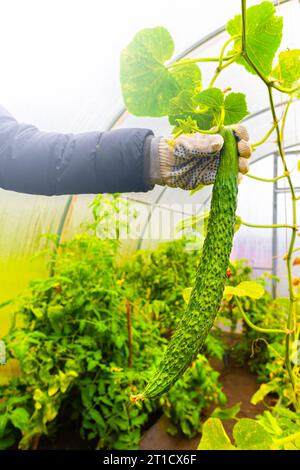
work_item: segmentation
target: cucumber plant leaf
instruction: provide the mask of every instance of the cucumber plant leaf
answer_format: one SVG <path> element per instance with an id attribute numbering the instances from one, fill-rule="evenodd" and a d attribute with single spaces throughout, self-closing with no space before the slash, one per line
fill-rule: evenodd
<path id="1" fill-rule="evenodd" d="M 184 133 L 192 133 L 198 130 L 196 129 L 204 130 L 208 130 L 216 125 L 216 114 L 211 110 L 201 113 L 196 111 L 185 112 L 180 114 L 174 113 L 169 115 L 169 123 L 175 127 L 173 134 L 180 130 Z M 180 106 L 179 102 L 175 100 L 176 106 Z M 170 108 L 171 112 L 176 110 L 175 107 Z M 180 109 L 177 107 L 177 111 Z"/>
<path id="2" fill-rule="evenodd" d="M 270 449 L 272 444 L 273 440 L 271 436 L 259 423 L 252 419 L 246 418 L 242 418 L 234 427 L 233 432 L 233 436 L 238 449 L 245 450 L 266 450 Z"/>
<path id="3" fill-rule="evenodd" d="M 180 88 L 175 78 L 163 63 L 172 57 L 174 50 L 174 43 L 172 38 L 168 31 L 162 27 L 156 27 L 139 31 L 134 37 L 126 49 L 121 52 L 120 74 L 122 91 L 125 104 L 129 112 L 138 116 L 152 116 L 157 117 L 167 115 L 170 100 L 180 92 Z"/>
<path id="4" fill-rule="evenodd" d="M 26 428 L 28 425 L 30 419 L 30 415 L 26 409 L 21 407 L 16 407 L 18 408 L 13 409 L 10 415 L 10 419 L 13 425 L 17 428 L 21 430 Z"/>
<path id="5" fill-rule="evenodd" d="M 211 416 L 211 417 L 218 418 L 222 420 L 231 420 L 236 418 L 236 416 L 240 411 L 241 406 L 241 402 L 239 402 L 229 408 L 223 409 L 219 408 L 221 407 L 216 407 L 213 412 Z"/>
<path id="6" fill-rule="evenodd" d="M 224 94 L 220 89 L 216 88 L 209 88 L 205 90 L 204 90 L 200 93 L 199 94 L 196 99 L 197 103 L 202 106 L 205 106 L 216 112 L 220 111 L 224 104 Z"/>
<path id="7" fill-rule="evenodd" d="M 268 394 L 277 390 L 278 390 L 278 383 L 275 379 L 272 382 L 266 383 L 261 384 L 258 390 L 255 392 L 251 398 L 251 404 L 255 405 L 264 400 L 264 399 Z"/>
<path id="8" fill-rule="evenodd" d="M 216 418 L 209 418 L 203 425 L 202 433 L 202 437 L 197 450 L 234 450 L 236 449 L 232 444 L 224 428 L 220 419 Z"/>
<path id="9" fill-rule="evenodd" d="M 220 115 L 220 108 L 212 109 L 205 105 L 200 110 L 199 96 L 201 96 L 203 92 L 197 95 L 193 95 L 187 90 L 183 90 L 175 97 L 170 101 L 169 112 L 169 120 L 170 124 L 180 128 L 184 133 L 192 133 L 198 128 L 202 130 L 208 130 L 217 124 L 217 120 Z M 188 122 L 191 128 L 187 131 L 186 126 L 183 124 Z M 211 90 L 204 90 L 209 92 Z"/>
<path id="10" fill-rule="evenodd" d="M 175 119 L 175 116 L 173 123 L 175 126 L 172 131 L 171 134 L 176 134 L 180 131 L 182 133 L 187 133 L 185 134 L 193 133 L 197 127 L 197 121 L 192 119 L 190 116 L 186 116 L 188 117 L 182 119 L 180 118 Z M 170 123 L 172 120 L 170 117 L 169 119 Z"/>
<path id="11" fill-rule="evenodd" d="M 196 105 L 190 92 L 190 91 L 186 90 L 182 90 L 179 94 L 170 100 L 170 104 L 169 106 L 168 113 L 172 116 L 179 116 L 192 115 L 194 114 Z"/>
<path id="12" fill-rule="evenodd" d="M 226 286 L 224 290 L 224 296 L 230 296 L 234 295 L 239 297 L 243 297 L 246 296 L 254 299 L 258 299 L 264 295 L 264 289 L 261 284 L 256 283 L 258 282 L 252 281 L 244 281 L 242 282 L 236 286 Z"/>
<path id="13" fill-rule="evenodd" d="M 249 114 L 247 107 L 246 98 L 243 93 L 231 93 L 224 98 L 224 94 L 219 88 L 209 88 L 193 96 L 189 91 L 184 90 L 171 100 L 169 111 L 170 115 L 169 118 L 170 124 L 174 125 L 182 129 L 183 120 L 188 119 L 194 123 L 191 130 L 193 133 L 198 128 L 202 130 L 208 130 L 215 126 L 219 125 L 224 119 L 224 124 L 228 125 L 240 122 L 243 118 Z"/>
<path id="14" fill-rule="evenodd" d="M 128 46 L 121 54 L 120 75 L 123 97 L 128 111 L 137 116 L 147 116 L 158 117 L 170 114 L 169 105 L 171 100 L 172 106 L 182 108 L 193 95 L 201 90 L 201 71 L 196 64 L 183 63 L 178 62 L 174 68 L 164 66 L 165 62 L 171 58 L 174 52 L 174 42 L 169 32 L 164 27 L 156 27 L 142 30 L 138 32 Z M 178 103 L 172 101 L 183 90 L 185 94 L 178 97 Z M 190 109 L 186 107 L 185 113 Z"/>
<path id="15" fill-rule="evenodd" d="M 278 63 L 274 69 L 272 73 L 272 77 L 278 80 L 281 85 L 286 88 L 289 88 L 296 85 L 300 77 L 300 49 L 294 49 L 280 52 L 278 59 Z"/>
<path id="16" fill-rule="evenodd" d="M 199 68 L 196 64 L 192 63 L 183 63 L 177 62 L 175 68 L 171 69 L 171 75 L 175 78 L 177 83 L 182 90 L 186 90 L 193 94 L 199 92 L 201 89 L 202 83 L 202 79 L 201 72 Z"/>
<path id="17" fill-rule="evenodd" d="M 242 93 L 238 93 L 232 92 L 225 97 L 224 105 L 225 113 L 224 124 L 229 125 L 237 123 L 241 121 L 245 117 L 249 114 L 247 107 L 246 96 Z"/>
<path id="18" fill-rule="evenodd" d="M 258 5 L 255 5 L 247 9 L 246 20 L 246 30 L 247 40 L 246 49 L 249 57 L 261 73 L 267 76 L 271 73 L 274 56 L 280 45 L 282 37 L 283 20 L 281 16 L 276 16 L 276 10 L 272 2 L 265 1 Z M 240 35 L 234 42 L 233 53 L 241 52 L 242 46 L 242 41 L 241 37 L 242 31 L 242 15 L 237 15 L 227 23 L 227 32 L 232 36 Z M 255 74 L 251 66 L 247 64 L 243 57 L 239 57 L 236 62 L 244 66 L 250 72 Z"/>

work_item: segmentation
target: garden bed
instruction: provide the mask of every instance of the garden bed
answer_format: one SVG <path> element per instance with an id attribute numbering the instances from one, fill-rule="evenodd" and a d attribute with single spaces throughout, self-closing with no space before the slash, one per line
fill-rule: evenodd
<path id="1" fill-rule="evenodd" d="M 251 397 L 258 388 L 256 376 L 250 372 L 247 366 L 241 367 L 231 362 L 226 368 L 219 360 L 211 360 L 212 366 L 220 372 L 220 380 L 223 386 L 228 399 L 227 406 L 230 407 L 241 401 L 241 409 L 238 416 L 241 417 L 253 418 L 258 414 L 263 412 L 264 407 L 261 403 L 255 406 L 250 403 Z M 196 449 L 200 439 L 200 435 L 192 439 L 188 439 L 179 433 L 175 436 L 169 435 L 166 430 L 169 424 L 168 419 L 164 416 L 153 417 L 154 422 L 144 434 L 141 440 L 140 449 L 145 450 L 191 450 Z M 79 431 L 80 425 L 66 419 L 63 425 L 59 430 L 54 441 L 46 438 L 42 438 L 37 448 L 57 450 L 62 449 L 72 450 L 79 449 L 95 449 L 96 445 L 96 440 L 88 441 L 81 439 Z M 224 421 L 224 427 L 230 437 L 235 420 Z M 213 410 L 207 410 L 207 418 Z"/>

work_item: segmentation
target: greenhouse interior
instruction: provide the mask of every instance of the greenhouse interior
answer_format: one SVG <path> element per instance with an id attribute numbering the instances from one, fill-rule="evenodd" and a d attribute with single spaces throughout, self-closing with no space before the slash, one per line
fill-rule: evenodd
<path id="1" fill-rule="evenodd" d="M 234 0 L 230 2 L 190 0 L 184 4 L 178 0 L 145 4 L 136 0 L 101 2 L 94 0 L 61 1 L 13 0 L 2 5 L 0 36 L 2 47 L 0 122 L 0 286 L 0 450 L 194 451 L 199 456 L 203 450 L 300 450 L 300 76 L 300 6 L 298 0 Z"/>

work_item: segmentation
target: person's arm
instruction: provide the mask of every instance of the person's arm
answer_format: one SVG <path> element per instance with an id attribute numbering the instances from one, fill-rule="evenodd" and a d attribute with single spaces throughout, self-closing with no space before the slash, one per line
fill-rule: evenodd
<path id="1" fill-rule="evenodd" d="M 150 151 L 150 144 L 153 134 L 151 130 L 145 129 L 121 129 L 105 132 L 90 132 L 78 134 L 67 134 L 44 132 L 31 125 L 19 123 L 0 105 L 0 187 L 4 189 L 33 194 L 48 195 L 127 192 L 142 192 L 150 190 L 153 186 L 149 181 L 148 155 Z"/>

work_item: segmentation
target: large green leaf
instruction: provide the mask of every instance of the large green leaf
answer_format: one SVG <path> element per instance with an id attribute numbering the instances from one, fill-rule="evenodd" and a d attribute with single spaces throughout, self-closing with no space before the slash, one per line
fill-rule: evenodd
<path id="1" fill-rule="evenodd" d="M 221 420 L 217 418 L 210 418 L 203 424 L 202 437 L 197 450 L 235 450 L 235 448 L 232 444 L 228 436 L 225 431 L 223 426 Z"/>
<path id="2" fill-rule="evenodd" d="M 171 124 L 181 127 L 179 120 L 184 120 L 189 119 L 195 122 L 199 129 L 204 130 L 208 130 L 215 126 L 220 124 L 224 117 L 224 124 L 228 125 L 240 122 L 248 113 L 246 98 L 243 93 L 231 93 L 224 98 L 224 94 L 219 88 L 210 88 L 193 95 L 190 90 L 183 90 L 175 97 L 170 102 L 169 114 L 170 114 L 169 120 Z"/>
<path id="3" fill-rule="evenodd" d="M 224 95 L 222 91 L 220 89 L 216 88 L 208 88 L 200 93 L 197 97 L 197 103 L 200 105 L 205 106 L 213 110 L 218 111 L 223 107 L 224 103 Z"/>
<path id="4" fill-rule="evenodd" d="M 203 91 L 197 94 L 191 93 L 191 90 L 183 90 L 175 97 L 170 101 L 169 114 L 169 121 L 171 125 L 180 126 L 182 120 L 189 120 L 195 122 L 197 127 L 202 130 L 208 130 L 215 125 L 220 117 L 221 110 L 224 99 L 221 90 L 214 88 Z"/>
<path id="5" fill-rule="evenodd" d="M 290 88 L 296 84 L 300 77 L 300 49 L 294 49 L 280 52 L 277 65 L 274 69 L 272 73 L 273 78 L 277 79 L 283 87 Z"/>
<path id="6" fill-rule="evenodd" d="M 270 450 L 273 439 L 259 423 L 254 420 L 246 418 L 242 418 L 234 427 L 233 432 L 233 436 L 238 449 L 245 450 Z"/>
<path id="7" fill-rule="evenodd" d="M 50 323 L 56 333 L 60 333 L 62 331 L 64 324 L 64 313 L 65 315 L 64 307 L 60 305 L 52 305 L 48 307 L 48 311 L 47 312 Z"/>
<path id="8" fill-rule="evenodd" d="M 2 415 L 0 415 L 0 439 L 4 434 L 4 432 L 8 422 L 8 415 L 4 414 Z"/>
<path id="9" fill-rule="evenodd" d="M 29 421 L 30 416 L 28 412 L 25 408 L 18 407 L 12 411 L 10 415 L 10 419 L 13 425 L 17 428 L 21 430 L 25 429 L 28 427 Z"/>
<path id="10" fill-rule="evenodd" d="M 225 115 L 224 124 L 229 125 L 234 124 L 240 122 L 243 118 L 249 114 L 247 107 L 246 96 L 242 93 L 233 93 L 228 94 L 225 98 L 224 107 L 225 111 Z"/>
<path id="11" fill-rule="evenodd" d="M 199 68 L 196 64 L 190 63 L 182 63 L 178 62 L 175 68 L 171 70 L 171 75 L 175 78 L 177 83 L 181 89 L 191 92 L 193 94 L 199 92 L 201 89 L 202 82 L 201 81 L 201 72 Z"/>
<path id="12" fill-rule="evenodd" d="M 180 89 L 175 77 L 164 65 L 165 61 L 172 57 L 174 50 L 174 44 L 172 38 L 167 30 L 162 27 L 156 27 L 154 28 L 144 29 L 137 33 L 127 48 L 122 51 L 121 55 L 120 74 L 122 91 L 125 104 L 129 112 L 138 116 L 163 116 L 168 114 L 169 101 L 179 93 Z"/>
<path id="13" fill-rule="evenodd" d="M 253 6 L 247 9 L 246 22 L 246 31 L 247 43 L 246 47 L 248 55 L 259 71 L 268 76 L 272 70 L 272 65 L 275 54 L 278 49 L 281 42 L 283 23 L 282 17 L 276 16 L 276 11 L 272 2 L 262 2 L 261 4 Z M 227 23 L 227 31 L 231 36 L 242 35 L 242 15 L 237 15 Z M 241 36 L 234 41 L 233 53 L 240 52 L 242 47 Z M 244 65 L 248 71 L 255 73 L 241 56 L 237 61 L 237 63 Z"/>
<path id="14" fill-rule="evenodd" d="M 273 380 L 272 382 L 266 383 L 261 384 L 259 388 L 254 394 L 251 398 L 251 404 L 255 405 L 263 400 L 269 393 L 273 392 L 278 389 L 278 384 L 276 380 Z"/>
<path id="15" fill-rule="evenodd" d="M 240 412 L 241 404 L 240 402 L 234 405 L 230 408 L 222 409 L 218 407 L 215 408 L 211 416 L 211 417 L 218 418 L 222 420 L 231 420 L 237 417 L 235 416 Z"/>
<path id="16" fill-rule="evenodd" d="M 264 289 L 261 285 L 254 281 L 244 281 L 242 282 L 236 286 L 226 286 L 224 290 L 224 295 L 230 295 L 228 296 L 235 295 L 239 297 L 243 297 L 246 296 L 254 299 L 258 299 L 264 295 Z"/>
<path id="17" fill-rule="evenodd" d="M 224 94 L 220 89 L 216 88 L 210 88 L 205 90 L 198 94 L 195 98 L 196 103 L 201 107 L 196 117 L 197 122 L 200 129 L 207 130 L 214 126 L 219 124 L 220 122 L 223 106 L 224 108 Z"/>
<path id="18" fill-rule="evenodd" d="M 195 127 L 197 127 L 201 130 L 208 130 L 212 128 L 216 124 L 215 117 L 215 113 L 210 110 L 202 113 L 189 111 L 191 112 L 187 112 L 189 113 L 169 115 L 169 120 L 170 124 L 176 126 L 176 130 L 179 130 L 179 127 L 185 133 L 190 133 L 195 132 Z"/>
<path id="19" fill-rule="evenodd" d="M 170 102 L 169 107 L 168 113 L 173 116 L 187 116 L 185 115 L 192 116 L 195 112 L 195 108 L 196 106 L 190 91 L 186 90 L 182 90 L 176 97 L 172 98 Z"/>

